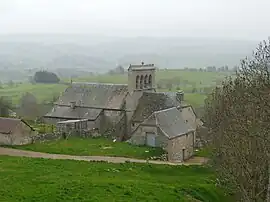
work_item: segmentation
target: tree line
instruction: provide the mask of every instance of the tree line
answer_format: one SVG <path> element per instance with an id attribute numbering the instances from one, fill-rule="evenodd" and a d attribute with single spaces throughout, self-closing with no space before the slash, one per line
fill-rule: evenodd
<path id="1" fill-rule="evenodd" d="M 208 139 L 211 140 L 209 146 L 212 152 L 212 165 L 218 175 L 218 184 L 235 195 L 235 201 L 255 202 L 270 201 L 270 41 L 265 41 L 260 44 L 251 58 L 247 58 L 242 61 L 234 79 L 229 78 L 224 81 L 221 86 L 215 88 L 205 101 L 205 112 L 204 119 L 205 123 L 208 128 Z"/>

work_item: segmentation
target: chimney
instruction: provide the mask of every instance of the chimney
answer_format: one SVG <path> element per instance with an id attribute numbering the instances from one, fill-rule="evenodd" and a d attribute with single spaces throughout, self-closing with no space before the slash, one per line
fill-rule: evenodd
<path id="1" fill-rule="evenodd" d="M 71 109 L 75 109 L 76 102 L 75 101 L 71 101 L 73 102 L 70 102 L 70 107 Z"/>
<path id="2" fill-rule="evenodd" d="M 178 91 L 176 94 L 176 100 L 181 103 L 183 100 L 184 102 L 184 92 L 182 91 Z"/>

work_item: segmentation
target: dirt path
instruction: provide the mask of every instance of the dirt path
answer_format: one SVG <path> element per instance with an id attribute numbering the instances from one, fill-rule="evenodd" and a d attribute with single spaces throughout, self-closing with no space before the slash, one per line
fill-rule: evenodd
<path id="1" fill-rule="evenodd" d="M 104 161 L 112 163 L 124 163 L 128 161 L 130 162 L 139 163 L 146 163 L 157 164 L 178 165 L 201 165 L 207 162 L 207 159 L 206 159 L 202 157 L 195 157 L 184 163 L 174 163 L 162 161 L 157 161 L 151 160 L 151 161 L 135 159 L 131 158 L 119 157 L 97 156 L 75 156 L 71 155 L 53 154 L 43 153 L 30 151 L 22 150 L 7 148 L 0 147 L 0 155 L 12 156 L 21 157 L 42 158 L 51 159 L 67 159 L 71 160 L 90 161 Z"/>

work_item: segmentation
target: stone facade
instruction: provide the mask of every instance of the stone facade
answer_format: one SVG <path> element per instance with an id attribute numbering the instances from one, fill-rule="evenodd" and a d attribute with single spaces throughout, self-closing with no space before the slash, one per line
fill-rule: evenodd
<path id="1" fill-rule="evenodd" d="M 147 119 L 142 123 L 138 124 L 138 125 L 134 130 L 131 137 L 128 141 L 129 143 L 137 145 L 147 145 L 153 147 L 160 147 L 167 151 L 169 161 L 183 161 L 191 157 L 194 151 L 196 138 L 196 128 L 193 128 L 194 124 L 192 121 L 196 122 L 196 118 L 195 120 L 190 119 L 188 120 L 183 117 L 184 112 L 174 107 L 172 108 L 155 112 Z"/>
<path id="2" fill-rule="evenodd" d="M 135 131 L 132 136 L 127 142 L 128 142 L 135 145 L 147 145 L 147 133 L 150 133 L 155 135 L 155 147 L 160 147 L 167 151 L 168 159 L 170 161 L 177 161 L 181 162 L 188 159 L 193 156 L 194 152 L 196 133 L 194 132 L 190 132 L 186 134 L 182 135 L 176 137 L 171 139 L 166 136 L 163 132 L 162 130 L 155 126 L 149 126 L 141 124 Z"/>
<path id="3" fill-rule="evenodd" d="M 179 161 L 181 162 L 186 160 L 190 158 L 194 154 L 195 142 L 196 139 L 195 134 L 196 136 L 195 132 L 190 132 L 186 134 L 172 139 L 170 139 L 168 140 L 168 144 L 166 149 L 168 153 L 168 160 L 171 161 Z"/>
<path id="4" fill-rule="evenodd" d="M 135 91 L 148 90 L 153 91 L 151 90 L 155 90 L 155 72 L 156 68 L 155 68 L 154 64 L 146 64 L 142 63 L 141 65 L 130 65 L 128 69 L 128 89 L 130 93 L 134 92 Z"/>
<path id="5" fill-rule="evenodd" d="M 132 135 L 132 137 L 127 141 L 130 143 L 136 145 L 147 145 L 147 134 L 150 133 L 155 135 L 155 147 L 160 147 L 166 149 L 167 145 L 167 139 L 159 128 L 153 125 L 146 125 L 142 124 L 140 125 L 139 125 Z"/>
<path id="6" fill-rule="evenodd" d="M 13 122 L 12 127 L 9 132 L 1 131 L 0 134 L 0 145 L 17 145 L 26 144 L 27 142 L 27 137 L 29 137 L 33 136 L 37 134 L 37 132 L 36 132 L 24 122 L 18 119 L 14 119 L 12 120 L 10 119 L 9 121 L 15 122 L 19 122 L 16 124 L 14 123 Z M 1 123 L 1 120 L 4 118 L 1 118 L 0 121 Z"/>

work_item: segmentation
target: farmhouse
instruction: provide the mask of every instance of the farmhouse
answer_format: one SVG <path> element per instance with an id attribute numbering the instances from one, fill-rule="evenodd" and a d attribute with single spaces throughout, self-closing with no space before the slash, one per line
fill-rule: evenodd
<path id="1" fill-rule="evenodd" d="M 154 147 L 161 147 L 168 151 L 168 160 L 173 161 L 183 161 L 191 157 L 193 154 L 195 144 L 196 132 L 196 118 L 194 115 L 192 118 L 191 107 L 187 107 L 179 109 L 173 107 L 168 109 L 153 112 L 151 116 L 147 118 L 144 122 L 140 123 L 137 127 L 133 132 L 131 138 L 127 141 L 133 144 L 140 145 L 146 145 Z"/>
<path id="2" fill-rule="evenodd" d="M 155 64 L 145 64 L 143 63 L 139 65 L 130 65 L 128 69 L 128 84 L 116 84 L 94 83 L 87 83 L 73 82 L 70 85 L 60 97 L 51 111 L 47 114 L 44 117 L 46 121 L 55 124 L 60 121 L 74 120 L 78 120 L 82 119 L 87 120 L 87 126 L 89 130 L 95 128 L 96 128 L 102 133 L 109 133 L 121 141 L 130 139 L 140 125 L 145 122 L 153 113 L 176 107 L 180 110 L 183 106 L 183 92 L 170 93 L 156 92 L 155 82 L 156 72 Z M 195 116 L 194 111 L 190 111 L 191 115 Z M 194 125 L 194 131 L 197 126 L 195 120 Z M 174 112 L 171 116 L 175 116 Z"/>
<path id="3" fill-rule="evenodd" d="M 9 118 L 2 118 L 1 116 L 0 121 L 0 145 L 18 145 L 23 144 L 28 140 L 28 136 L 29 137 L 36 134 L 36 133 L 32 127 L 25 122 L 25 121 L 21 119 Z"/>

